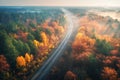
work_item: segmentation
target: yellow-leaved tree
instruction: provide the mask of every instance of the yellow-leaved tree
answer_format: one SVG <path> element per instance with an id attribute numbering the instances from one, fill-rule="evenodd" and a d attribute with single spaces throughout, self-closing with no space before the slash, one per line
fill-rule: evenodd
<path id="1" fill-rule="evenodd" d="M 60 27 L 59 25 L 58 30 L 60 33 L 61 35 L 64 31 L 64 29 L 61 25 Z"/>
<path id="2" fill-rule="evenodd" d="M 26 52 L 25 57 L 26 62 L 28 62 L 28 64 L 31 60 L 31 56 L 27 53 Z"/>
<path id="3" fill-rule="evenodd" d="M 48 46 L 48 40 L 47 36 L 45 32 L 41 32 L 40 34 L 42 38 L 42 40 L 44 44 L 44 46 Z"/>
<path id="4" fill-rule="evenodd" d="M 33 42 L 36 47 L 40 46 L 39 45 L 39 41 L 35 40 Z"/>
<path id="5" fill-rule="evenodd" d="M 26 53 L 25 56 L 25 61 L 29 63 L 30 62 L 33 60 L 33 55 L 28 53 Z"/>

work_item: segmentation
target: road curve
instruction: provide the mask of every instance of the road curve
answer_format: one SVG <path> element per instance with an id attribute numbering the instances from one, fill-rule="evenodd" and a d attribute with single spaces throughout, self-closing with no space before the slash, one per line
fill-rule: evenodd
<path id="1" fill-rule="evenodd" d="M 42 79 L 46 76 L 44 75 L 47 75 L 51 68 L 54 64 L 59 58 L 62 54 L 62 51 L 63 53 L 65 46 L 66 48 L 67 43 L 69 40 L 71 36 L 73 31 L 73 27 L 74 25 L 72 20 L 73 20 L 71 16 L 73 15 L 68 11 L 64 9 L 61 10 L 65 13 L 65 14 L 68 26 L 68 29 L 66 34 L 62 42 L 60 43 L 58 47 L 52 54 L 48 59 L 43 65 L 36 73 L 31 79 L 32 80 L 44 80 Z"/>

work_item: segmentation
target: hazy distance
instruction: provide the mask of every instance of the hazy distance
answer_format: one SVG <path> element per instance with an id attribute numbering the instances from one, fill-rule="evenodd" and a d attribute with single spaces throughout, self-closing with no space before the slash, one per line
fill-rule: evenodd
<path id="1" fill-rule="evenodd" d="M 119 3 L 120 5 L 120 0 L 0 0 L 0 6 L 93 6 L 108 7 L 120 7 Z"/>

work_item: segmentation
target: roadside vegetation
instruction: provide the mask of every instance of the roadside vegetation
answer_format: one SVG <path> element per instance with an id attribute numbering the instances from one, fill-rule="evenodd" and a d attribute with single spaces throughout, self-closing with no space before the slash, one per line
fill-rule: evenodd
<path id="1" fill-rule="evenodd" d="M 64 15 L 64 14 L 60 9 L 56 8 L 42 8 L 38 10 L 40 11 L 34 11 L 34 8 L 23 8 L 15 9 L 17 8 L 6 9 L 2 9 L 1 7 L 0 18 L 0 72 L 0 80 L 29 80 L 35 73 L 43 64 L 51 54 L 50 54 L 58 45 L 64 36 L 65 33 L 67 29 L 66 28 L 66 21 Z M 81 8 L 65 8 L 67 9 L 73 13 L 78 19 L 79 21 L 78 26 L 79 24 L 78 30 L 76 26 L 75 26 L 73 34 L 68 42 L 67 46 L 65 49 L 64 53 L 53 66 L 48 74 L 45 78 L 44 80 L 120 80 L 120 21 L 116 19 L 113 19 L 109 16 L 104 17 L 93 13 L 90 13 L 87 11 L 93 8 L 88 8 L 83 7 Z"/>
<path id="2" fill-rule="evenodd" d="M 8 8 L 2 9 L 1 7 L 0 18 L 0 61 L 0 80 L 26 80 L 30 78 L 31 78 L 36 71 L 43 63 L 48 57 L 49 56 L 51 51 L 55 48 L 63 37 L 64 36 L 65 28 L 65 20 L 63 12 L 59 9 L 55 8 L 51 9 L 46 8 L 42 8 L 41 7 L 40 12 L 34 11 L 36 12 L 30 12 L 35 10 L 30 8 L 20 9 L 14 8 L 6 9 Z M 27 11 L 27 9 L 29 10 L 31 11 Z"/>
<path id="3" fill-rule="evenodd" d="M 70 40 L 68 46 L 64 52 L 64 54 L 58 61 L 51 70 L 51 71 L 49 74 L 47 79 L 45 80 L 119 80 L 120 78 L 120 39 L 119 35 L 120 22 L 109 17 L 104 17 L 94 14 L 85 14 L 86 12 L 82 11 L 78 9 L 69 9 L 75 14 L 78 16 L 79 16 L 79 23 L 80 21 L 79 27 L 74 37 L 71 38 L 74 38 Z M 84 13 L 84 15 L 82 14 L 83 13 Z M 79 11 L 76 11 L 77 10 Z"/>

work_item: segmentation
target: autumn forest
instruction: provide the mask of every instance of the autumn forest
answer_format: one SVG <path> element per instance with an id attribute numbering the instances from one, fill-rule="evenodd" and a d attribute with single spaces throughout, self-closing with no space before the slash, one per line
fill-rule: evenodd
<path id="1" fill-rule="evenodd" d="M 41 69 L 55 52 L 59 47 L 64 40 L 69 29 L 70 29 L 67 18 L 64 11 L 59 7 L 23 7 L 0 7 L 0 80 L 30 80 L 38 73 L 39 69 Z M 71 26 L 73 26 L 73 30 L 69 40 L 67 41 L 67 45 L 61 45 L 66 47 L 65 48 L 60 50 L 62 50 L 60 54 L 62 54 L 58 59 L 54 59 L 56 60 L 50 69 L 49 71 L 47 67 L 44 67 L 48 70 L 42 80 L 120 80 L 120 20 L 116 18 L 116 19 L 109 15 L 105 16 L 102 15 L 102 13 L 106 13 L 108 14 L 115 11 L 116 15 L 120 15 L 120 9 L 118 8 L 107 9 L 101 8 L 92 8 L 82 7 L 80 8 L 64 7 L 67 13 L 71 13 L 75 18 L 71 20 L 75 23 Z M 36 79 L 34 80 L 38 80 L 40 79 Z M 48 62 L 51 63 L 53 62 Z"/>

